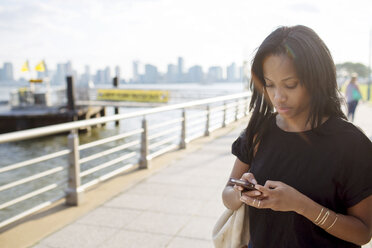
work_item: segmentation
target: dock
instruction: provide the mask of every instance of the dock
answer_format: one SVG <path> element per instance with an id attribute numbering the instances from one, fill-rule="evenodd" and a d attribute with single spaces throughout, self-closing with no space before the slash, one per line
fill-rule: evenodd
<path id="1" fill-rule="evenodd" d="M 85 203 L 78 207 L 67 207 L 60 203 L 53 206 L 47 210 L 36 214 L 13 226 L 0 235 L 0 241 L 1 247 L 32 247 L 37 248 L 82 247 L 123 247 L 127 248 L 136 247 L 154 247 L 181 248 L 185 247 L 202 248 L 213 247 L 211 240 L 211 231 L 216 220 L 224 209 L 221 199 L 221 194 L 235 159 L 230 150 L 231 144 L 246 125 L 248 118 L 243 118 L 238 122 L 224 129 L 219 130 L 207 137 L 203 137 L 189 144 L 188 149 L 171 152 L 154 159 L 152 170 L 141 170 L 134 174 L 115 177 L 105 184 L 101 184 L 87 193 Z M 372 141 L 372 105 L 364 103 L 357 107 L 355 122 Z M 362 248 L 372 248 L 370 242 Z"/>
<path id="2" fill-rule="evenodd" d="M 105 107 L 99 106 L 78 106 L 74 112 L 70 111 L 65 107 L 39 107 L 35 107 L 23 108 L 8 110 L 9 111 L 0 112 L 0 133 L 6 133 L 51 125 L 69 122 L 76 120 L 82 120 L 100 117 L 105 115 Z"/>

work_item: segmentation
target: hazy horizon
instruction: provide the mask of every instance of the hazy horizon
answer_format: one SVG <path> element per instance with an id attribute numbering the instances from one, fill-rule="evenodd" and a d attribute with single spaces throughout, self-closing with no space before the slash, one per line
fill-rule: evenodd
<path id="1" fill-rule="evenodd" d="M 138 60 L 143 64 L 152 64 L 157 66 L 160 71 L 165 72 L 168 63 L 176 64 L 178 56 L 184 57 L 186 68 L 199 64 L 205 69 L 215 65 L 225 67 L 235 61 L 239 65 L 244 61 L 250 61 L 255 50 L 266 36 L 278 26 L 302 24 L 314 29 L 329 47 L 336 64 L 348 61 L 369 64 L 370 32 L 372 25 L 372 0 L 339 1 L 294 1 L 290 0 L 280 1 L 254 1 L 235 0 L 231 1 L 211 0 L 198 1 L 194 0 L 128 0 L 122 1 L 116 0 L 108 2 L 96 0 L 68 1 L 49 0 L 32 1 L 18 0 L 0 0 L 0 48 L 0 63 L 12 61 L 16 78 L 22 76 L 20 68 L 28 58 L 31 68 L 44 59 L 52 69 L 59 63 L 65 63 L 70 60 L 77 71 L 84 72 L 84 65 L 90 65 L 92 72 L 109 65 L 112 69 L 117 65 L 121 67 L 124 78 L 130 78 L 132 74 L 132 60 Z"/>

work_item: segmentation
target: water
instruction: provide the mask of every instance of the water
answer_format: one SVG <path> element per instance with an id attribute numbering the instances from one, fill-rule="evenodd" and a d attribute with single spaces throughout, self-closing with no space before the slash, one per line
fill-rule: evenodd
<path id="1" fill-rule="evenodd" d="M 10 200 L 14 199 L 34 190 L 41 188 L 53 183 L 67 180 L 67 170 L 68 158 L 66 154 L 65 156 L 46 161 L 0 174 L 0 186 L 13 182 L 25 177 L 54 168 L 61 166 L 64 168 L 61 172 L 6 190 L 0 192 L 0 205 Z M 0 168 L 5 166 L 62 150 L 67 148 L 67 135 L 63 134 L 24 141 L 0 144 Z M 158 89 L 170 90 L 171 98 L 170 103 L 190 100 L 242 92 L 244 87 L 241 83 L 205 84 L 174 84 L 152 85 L 129 85 L 121 86 L 121 88 Z M 93 128 L 90 133 L 79 133 L 79 141 L 81 145 L 95 140 L 136 129 L 140 128 L 142 118 L 137 117 L 121 121 L 120 126 L 115 126 L 114 123 L 108 123 L 105 127 Z M 30 199 L 0 210 L 0 222 L 41 203 L 60 195 L 63 195 L 66 188 L 66 183 L 62 183 L 60 187 L 57 188 Z M 141 138 L 139 134 L 122 140 L 108 143 L 94 148 L 81 151 L 80 156 L 81 158 L 92 155 L 101 150 L 112 148 L 132 140 Z M 181 111 L 168 111 L 168 112 L 150 115 L 147 117 L 149 126 L 158 123 L 181 116 Z M 134 158 L 115 165 L 94 173 L 82 178 L 82 184 L 83 184 L 101 175 L 130 162 L 136 164 L 139 158 L 139 153 Z M 81 171 L 91 168 L 104 162 L 118 157 L 124 154 L 124 150 L 101 158 L 96 159 L 81 165 Z M 7 100 L 6 96 L 14 87 L 0 87 L 0 100 Z M 124 113 L 140 110 L 144 108 L 120 108 L 120 113 Z M 125 150 L 125 153 L 139 150 L 138 146 L 129 150 Z M 107 108 L 108 115 L 113 114 L 113 108 Z M 188 114 L 200 112 L 200 110 L 190 110 Z M 176 140 L 172 143 L 179 143 L 180 140 Z M 203 132 L 203 126 L 198 132 Z M 175 134 L 179 135 L 179 131 Z"/>

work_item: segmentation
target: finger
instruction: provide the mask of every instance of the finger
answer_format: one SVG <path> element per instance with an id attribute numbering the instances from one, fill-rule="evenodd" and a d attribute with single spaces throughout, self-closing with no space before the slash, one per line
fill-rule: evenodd
<path id="1" fill-rule="evenodd" d="M 252 190 L 248 191 L 243 191 L 242 194 L 243 194 L 250 197 L 257 197 L 262 195 L 262 193 L 260 191 L 256 190 Z"/>
<path id="2" fill-rule="evenodd" d="M 265 188 L 274 189 L 280 186 L 281 184 L 282 183 L 278 181 L 274 181 L 268 180 L 265 182 L 264 188 L 265 186 Z"/>
<path id="3" fill-rule="evenodd" d="M 264 208 L 265 200 L 262 200 L 255 198 L 244 196 L 240 197 L 241 201 L 250 206 L 257 208 Z"/>
<path id="4" fill-rule="evenodd" d="M 266 197 L 270 195 L 270 191 L 273 190 L 268 187 L 263 186 L 258 184 L 256 184 L 255 187 L 257 190 L 257 191 L 261 192 L 261 196 L 264 197 Z"/>
<path id="5" fill-rule="evenodd" d="M 242 180 L 246 180 L 254 184 L 257 184 L 257 182 L 253 174 L 251 173 L 244 173 L 241 178 Z"/>
<path id="6" fill-rule="evenodd" d="M 243 191 L 244 189 L 242 186 L 234 185 L 233 189 L 234 187 L 234 190 L 239 191 Z"/>

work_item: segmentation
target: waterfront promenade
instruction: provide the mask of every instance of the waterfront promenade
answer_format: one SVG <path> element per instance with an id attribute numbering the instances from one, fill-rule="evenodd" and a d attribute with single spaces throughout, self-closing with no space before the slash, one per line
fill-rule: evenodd
<path id="1" fill-rule="evenodd" d="M 246 118 L 226 128 L 213 133 L 211 137 L 203 137 L 190 144 L 188 149 L 174 152 L 164 155 L 153 162 L 153 169 L 140 171 L 135 175 L 125 175 L 117 177 L 87 193 L 85 203 L 78 207 L 69 207 L 57 206 L 26 220 L 13 228 L 0 234 L 0 247 L 32 247 L 36 248 L 79 247 L 113 247 L 128 248 L 147 247 L 162 248 L 160 247 L 176 248 L 191 247 L 195 248 L 212 247 L 211 238 L 211 230 L 217 218 L 224 209 L 221 199 L 221 192 L 228 177 L 235 158 L 230 152 L 231 143 L 235 140 L 241 130 L 246 124 L 248 119 Z M 357 110 L 355 121 L 366 133 L 368 137 L 372 140 L 372 104 L 361 104 Z M 364 247 L 371 248 L 370 244 Z"/>

